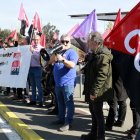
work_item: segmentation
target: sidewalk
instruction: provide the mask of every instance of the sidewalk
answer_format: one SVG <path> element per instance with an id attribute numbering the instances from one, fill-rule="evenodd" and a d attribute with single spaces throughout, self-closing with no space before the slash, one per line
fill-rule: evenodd
<path id="1" fill-rule="evenodd" d="M 61 132 L 57 131 L 60 126 L 56 126 L 51 123 L 56 120 L 57 120 L 57 117 L 53 115 L 47 115 L 47 113 L 48 109 L 44 107 L 45 108 L 39 108 L 35 106 L 30 107 L 25 104 L 19 102 L 13 101 L 12 101 L 11 97 L 5 96 L 0 96 L 0 101 L 4 104 L 14 113 L 27 125 L 36 133 L 42 138 L 46 140 L 80 140 L 80 138 L 81 134 L 85 134 L 89 132 L 91 127 L 91 121 L 90 114 L 88 110 L 88 105 L 84 103 L 81 99 L 75 98 L 75 101 L 76 111 L 74 120 L 72 130 L 65 132 Z M 126 135 L 124 132 L 131 127 L 132 123 L 132 114 L 128 104 L 128 106 L 126 120 L 124 126 L 121 128 L 114 127 L 112 132 L 107 131 L 106 134 L 106 140 L 124 140 Z M 106 110 L 104 110 L 105 117 L 107 115 L 108 111 Z M 128 103 L 129 105 L 129 100 Z"/>

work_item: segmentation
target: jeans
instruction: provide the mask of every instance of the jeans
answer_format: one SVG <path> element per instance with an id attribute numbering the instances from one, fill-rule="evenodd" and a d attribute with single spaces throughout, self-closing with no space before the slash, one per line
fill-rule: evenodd
<path id="1" fill-rule="evenodd" d="M 99 139 L 104 139 L 105 137 L 105 125 L 103 111 L 103 103 L 101 100 L 100 102 L 90 101 L 89 104 L 89 109 L 92 116 L 92 126 L 91 133 L 96 137 Z"/>
<path id="2" fill-rule="evenodd" d="M 74 90 L 74 86 L 70 85 L 69 86 L 57 87 L 55 87 L 55 91 L 57 99 L 58 105 L 59 114 L 58 116 L 60 121 L 70 124 L 72 123 L 74 114 L 74 105 L 73 96 Z M 66 118 L 65 116 L 66 114 Z"/>
<path id="3" fill-rule="evenodd" d="M 39 102 L 43 102 L 43 92 L 41 84 L 42 72 L 42 71 L 41 67 L 30 67 L 29 74 L 29 78 L 31 83 L 32 91 L 32 96 L 31 100 L 34 101 L 38 100 L 37 99 L 36 94 L 36 86 L 38 90 L 38 98 Z"/>

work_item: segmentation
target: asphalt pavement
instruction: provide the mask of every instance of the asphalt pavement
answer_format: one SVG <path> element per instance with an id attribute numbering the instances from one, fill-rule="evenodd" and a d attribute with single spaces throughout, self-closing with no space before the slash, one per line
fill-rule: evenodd
<path id="1" fill-rule="evenodd" d="M 54 125 L 53 122 L 57 120 L 57 116 L 53 115 L 49 115 L 46 113 L 50 110 L 46 107 L 40 108 L 36 106 L 26 106 L 28 105 L 22 102 L 13 101 L 11 96 L 13 95 L 9 96 L 0 95 L 0 100 L 3 104 L 7 106 L 9 110 L 18 116 L 18 118 L 31 128 L 36 134 L 40 136 L 40 140 L 42 139 L 49 140 L 80 140 L 80 136 L 89 132 L 91 127 L 91 117 L 88 108 L 88 104 L 84 103 L 84 101 L 83 97 L 81 98 L 76 98 L 75 96 L 75 105 L 76 109 L 75 112 L 74 121 L 72 125 L 72 129 L 70 131 L 64 132 L 59 132 L 58 130 L 60 126 L 61 125 Z M 129 129 L 132 125 L 132 114 L 129 105 L 129 100 L 127 100 L 128 105 L 127 110 L 126 120 L 123 126 L 124 127 L 113 127 L 113 129 L 111 132 L 109 131 L 106 132 L 106 140 L 126 140 L 126 135 L 125 131 Z M 108 111 L 106 107 L 104 110 L 105 119 L 106 118 Z M 0 132 L 0 140 L 2 134 Z M 5 140 L 7 139 L 2 139 Z"/>

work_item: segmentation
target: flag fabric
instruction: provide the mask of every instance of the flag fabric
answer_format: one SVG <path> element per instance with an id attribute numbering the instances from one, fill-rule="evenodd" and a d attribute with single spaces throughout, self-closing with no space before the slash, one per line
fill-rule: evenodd
<path id="1" fill-rule="evenodd" d="M 121 10 L 119 8 L 119 10 L 116 17 L 113 28 L 121 21 Z M 105 39 L 111 31 L 113 29 L 111 28 L 109 29 L 107 29 L 102 35 L 103 39 Z"/>
<path id="2" fill-rule="evenodd" d="M 116 19 L 117 20 L 115 20 L 113 28 L 121 21 L 121 12 L 120 8 L 117 14 Z"/>
<path id="3" fill-rule="evenodd" d="M 19 13 L 18 20 L 23 21 L 23 19 L 26 23 L 26 27 L 30 26 L 29 25 L 29 21 L 25 12 L 24 7 L 23 9 L 23 4 L 21 4 L 20 11 Z"/>
<path id="4" fill-rule="evenodd" d="M 140 3 L 138 3 L 121 21 L 116 25 L 106 38 L 105 37 L 104 44 L 106 45 L 110 48 L 120 51 L 124 53 L 133 55 L 135 56 L 139 47 L 139 43 L 140 27 L 140 13 L 139 15 L 140 9 Z"/>
<path id="5" fill-rule="evenodd" d="M 94 9 L 89 15 L 79 26 L 73 33 L 72 35 L 80 45 L 80 48 L 78 49 L 84 50 L 82 51 L 87 52 L 88 50 L 86 45 L 87 41 L 87 37 L 89 33 L 93 31 L 97 31 L 97 17 L 96 12 Z"/>
<path id="6" fill-rule="evenodd" d="M 125 87 L 130 98 L 130 99 L 134 104 L 139 114 L 140 112 L 140 85 L 139 87 L 140 79 L 140 45 L 140 19 L 140 1 L 121 21 L 117 24 L 105 39 L 105 43 L 108 47 L 112 49 L 113 55 L 113 59 L 115 62 L 116 68 L 117 68 L 122 79 Z"/>
<path id="7" fill-rule="evenodd" d="M 79 24 L 77 24 L 71 29 L 70 30 L 67 34 L 68 36 L 72 36 L 72 35 L 74 32 L 79 26 Z"/>
<path id="8" fill-rule="evenodd" d="M 111 31 L 111 29 L 109 29 L 105 30 L 105 31 L 102 35 L 103 39 L 105 39 Z"/>
<path id="9" fill-rule="evenodd" d="M 39 16 L 37 12 L 36 11 L 33 21 L 33 28 L 38 30 L 38 32 L 42 32 L 41 24 Z"/>
<path id="10" fill-rule="evenodd" d="M 45 49 L 46 45 L 46 36 L 43 34 L 42 33 L 40 40 L 40 45 L 44 47 Z"/>
<path id="11" fill-rule="evenodd" d="M 7 39 L 11 38 L 15 41 L 18 41 L 17 30 L 13 30 L 15 31 L 12 31 L 8 37 L 5 39 L 9 40 Z"/>

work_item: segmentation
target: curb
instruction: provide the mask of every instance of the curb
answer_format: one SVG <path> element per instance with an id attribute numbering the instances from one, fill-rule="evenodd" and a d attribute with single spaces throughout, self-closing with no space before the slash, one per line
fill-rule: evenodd
<path id="1" fill-rule="evenodd" d="M 7 121 L 18 133 L 24 140 L 45 140 L 42 138 L 36 133 L 27 125 L 21 120 L 20 121 L 19 117 L 15 116 L 17 115 L 15 114 L 9 110 L 6 106 L 7 105 L 4 105 L 1 101 L 0 104 L 0 113 Z"/>

